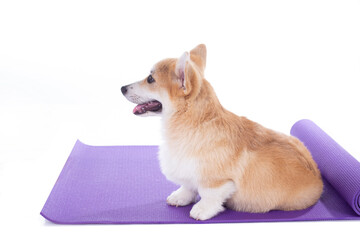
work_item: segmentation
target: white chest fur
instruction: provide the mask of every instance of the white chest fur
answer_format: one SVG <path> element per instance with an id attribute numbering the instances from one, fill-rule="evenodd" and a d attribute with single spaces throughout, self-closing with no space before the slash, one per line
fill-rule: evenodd
<path id="1" fill-rule="evenodd" d="M 189 156 L 187 156 L 186 151 L 182 147 L 180 143 L 180 146 L 171 148 L 166 142 L 160 146 L 159 152 L 159 156 L 161 171 L 165 175 L 167 179 L 179 185 L 183 185 L 189 188 L 196 190 L 197 188 L 197 180 L 199 176 L 198 171 L 197 161 Z"/>

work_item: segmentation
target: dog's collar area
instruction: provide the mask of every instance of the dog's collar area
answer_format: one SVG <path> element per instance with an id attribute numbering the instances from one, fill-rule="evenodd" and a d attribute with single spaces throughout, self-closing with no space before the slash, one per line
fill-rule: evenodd
<path id="1" fill-rule="evenodd" d="M 162 108 L 162 104 L 158 101 L 157 100 L 153 100 L 142 104 L 137 105 L 133 110 L 133 112 L 136 116 L 137 115 L 143 114 L 149 111 L 154 112 L 161 112 Z"/>

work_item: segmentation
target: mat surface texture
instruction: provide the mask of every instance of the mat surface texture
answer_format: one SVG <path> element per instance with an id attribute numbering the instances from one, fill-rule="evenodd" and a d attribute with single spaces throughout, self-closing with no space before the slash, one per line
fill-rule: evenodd
<path id="1" fill-rule="evenodd" d="M 161 174 L 157 157 L 158 146 L 90 146 L 77 141 L 41 212 L 42 216 L 55 223 L 68 224 L 101 223 L 137 224 L 152 223 L 223 223 L 246 222 L 296 221 L 337 220 L 360 220 L 360 163 L 355 159 L 316 125 L 309 120 L 301 120 L 292 127 L 291 134 L 301 140 L 310 151 L 318 165 L 323 177 L 325 186 L 322 196 L 317 204 L 307 209 L 299 211 L 272 211 L 268 213 L 256 214 L 227 210 L 212 219 L 204 221 L 193 220 L 189 215 L 192 205 L 184 207 L 174 207 L 166 205 L 166 199 L 169 194 L 178 187 L 170 182 Z"/>

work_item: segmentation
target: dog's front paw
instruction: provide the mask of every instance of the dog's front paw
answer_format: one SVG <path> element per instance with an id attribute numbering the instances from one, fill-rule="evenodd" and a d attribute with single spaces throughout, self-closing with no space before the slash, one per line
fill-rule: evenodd
<path id="1" fill-rule="evenodd" d="M 193 192 L 186 189 L 182 187 L 179 188 L 179 189 L 175 191 L 169 196 L 168 195 L 167 202 L 168 204 L 174 206 L 185 206 L 195 202 L 196 197 L 196 193 Z"/>
<path id="2" fill-rule="evenodd" d="M 197 204 L 194 205 L 190 212 L 190 216 L 196 220 L 207 220 L 213 217 L 219 213 L 225 210 L 226 209 L 222 206 L 215 206 L 208 204 L 205 202 L 200 200 Z"/>

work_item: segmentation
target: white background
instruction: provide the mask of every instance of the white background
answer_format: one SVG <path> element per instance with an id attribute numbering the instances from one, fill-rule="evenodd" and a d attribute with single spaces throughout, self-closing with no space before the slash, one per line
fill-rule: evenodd
<path id="1" fill-rule="evenodd" d="M 160 140 L 160 118 L 138 118 L 132 114 L 133 105 L 120 94 L 120 86 L 145 78 L 155 62 L 167 57 L 177 57 L 201 43 L 206 43 L 208 51 L 206 77 L 212 84 L 222 104 L 228 109 L 276 130 L 288 133 L 293 123 L 303 118 L 312 119 L 354 156 L 360 159 L 359 137 L 360 133 L 359 94 L 360 66 L 360 1 L 183 1 L 176 1 L 59 1 L 0 1 L 0 239 L 63 239 L 134 238 L 179 239 L 192 238 L 245 239 L 254 237 L 303 239 L 309 236 L 347 239 L 359 232 L 360 222 L 315 222 L 199 225 L 55 225 L 44 220 L 39 213 L 76 140 L 95 145 L 123 145 L 158 144 Z"/>

